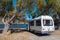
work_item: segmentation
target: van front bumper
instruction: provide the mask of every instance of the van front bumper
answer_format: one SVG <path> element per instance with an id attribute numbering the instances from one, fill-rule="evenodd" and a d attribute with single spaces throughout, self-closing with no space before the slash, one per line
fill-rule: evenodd
<path id="1" fill-rule="evenodd" d="M 42 31 L 41 34 L 48 34 L 53 32 L 55 31 Z"/>

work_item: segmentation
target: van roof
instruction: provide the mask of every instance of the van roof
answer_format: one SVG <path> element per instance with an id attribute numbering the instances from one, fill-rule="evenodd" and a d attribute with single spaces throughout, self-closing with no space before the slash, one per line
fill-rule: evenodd
<path id="1" fill-rule="evenodd" d="M 43 15 L 41 16 L 40 16 L 36 18 L 32 19 L 33 20 L 42 19 L 40 18 L 45 19 L 53 19 L 51 16 Z"/>

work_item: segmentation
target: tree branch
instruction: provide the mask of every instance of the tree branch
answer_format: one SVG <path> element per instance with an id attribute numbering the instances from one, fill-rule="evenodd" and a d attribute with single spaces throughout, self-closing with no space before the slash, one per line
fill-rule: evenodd
<path id="1" fill-rule="evenodd" d="M 2 21 L 5 25 L 5 21 L 4 21 L 6 16 L 6 14 L 2 19 Z"/>
<path id="2" fill-rule="evenodd" d="M 9 22 L 15 17 L 15 13 L 10 20 L 7 22 Z"/>

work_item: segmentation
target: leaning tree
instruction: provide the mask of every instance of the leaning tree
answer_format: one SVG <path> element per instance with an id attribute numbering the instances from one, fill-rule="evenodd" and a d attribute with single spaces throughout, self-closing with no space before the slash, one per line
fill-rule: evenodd
<path id="1" fill-rule="evenodd" d="M 24 21 L 25 21 L 24 14 L 23 15 L 24 11 L 23 13 L 22 10 L 25 11 L 25 6 L 21 4 L 24 4 L 20 1 L 13 5 L 16 5 L 16 9 L 14 9 L 12 4 L 12 0 L 10 1 L 4 1 L 3 0 L 2 5 L 4 8 L 3 11 L 4 9 L 3 13 L 5 10 L 5 14 L 3 15 L 2 22 L 3 22 L 5 26 L 3 30 L 3 33 L 6 33 L 8 30 L 10 26 L 12 20 L 13 21 L 17 19 L 15 18 L 20 19 L 21 15 L 23 20 Z M 8 6 L 8 9 L 6 9 L 6 6 Z M 19 2 L 20 2 L 20 3 L 19 4 Z M 5 4 L 5 3 L 6 3 L 7 4 Z M 23 14 L 21 14 L 21 13 L 22 13 Z M 3 4 L 4 4 L 4 5 L 3 5 Z"/>
<path id="2" fill-rule="evenodd" d="M 0 4 L 1 8 L 0 6 L 0 16 L 1 14 L 0 18 L 2 18 L 2 21 L 4 25 L 3 33 L 6 33 L 8 31 L 10 24 L 11 20 L 12 21 L 16 14 L 15 15 L 16 11 L 13 12 L 12 0 L 0 0 L 1 1 Z M 11 17 L 10 18 L 10 16 L 11 16 Z"/>

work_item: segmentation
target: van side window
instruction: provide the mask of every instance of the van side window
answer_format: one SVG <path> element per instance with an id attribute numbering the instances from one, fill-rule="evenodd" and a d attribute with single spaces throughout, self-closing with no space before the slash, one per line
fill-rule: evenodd
<path id="1" fill-rule="evenodd" d="M 36 20 L 36 26 L 41 26 L 41 20 Z"/>
<path id="2" fill-rule="evenodd" d="M 29 23 L 30 26 L 34 26 L 34 21 L 32 21 L 30 22 Z"/>

